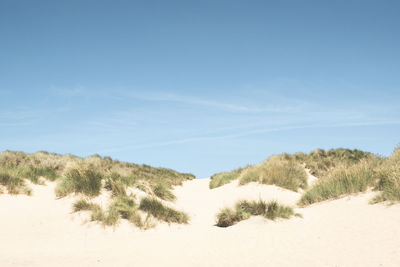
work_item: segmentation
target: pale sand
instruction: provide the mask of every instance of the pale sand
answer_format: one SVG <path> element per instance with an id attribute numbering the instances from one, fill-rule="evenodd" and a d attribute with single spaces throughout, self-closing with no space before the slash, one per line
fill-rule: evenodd
<path id="1" fill-rule="evenodd" d="M 374 193 L 369 193 L 321 203 L 303 209 L 295 208 L 305 218 L 293 218 L 289 220 L 268 221 L 260 217 L 255 217 L 228 228 L 219 228 L 215 226 L 215 215 L 219 209 L 227 205 L 233 205 L 237 199 L 274 199 L 293 206 L 301 194 L 271 186 L 252 184 L 239 187 L 233 183 L 212 190 L 208 189 L 208 179 L 202 179 L 185 182 L 183 187 L 176 187 L 175 192 L 178 198 L 175 206 L 188 212 L 192 219 L 190 225 L 173 225 L 161 224 L 157 228 L 145 231 L 139 230 L 125 221 L 116 229 L 109 228 L 105 229 L 93 222 L 82 224 L 85 214 L 71 214 L 72 198 L 55 199 L 53 184 L 46 186 L 34 186 L 34 193 L 33 197 L 0 195 L 0 266 L 252 266 L 400 266 L 400 206 L 369 205 L 368 201 Z"/>

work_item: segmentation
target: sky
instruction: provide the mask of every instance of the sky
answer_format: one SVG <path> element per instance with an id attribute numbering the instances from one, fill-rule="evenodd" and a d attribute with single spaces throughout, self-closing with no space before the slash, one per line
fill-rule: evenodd
<path id="1" fill-rule="evenodd" d="M 261 162 L 271 155 L 280 153 L 309 152 L 317 148 L 327 149 L 341 147 L 364 150 L 388 157 L 400 139 L 400 2 L 381 0 L 291 1 L 287 0 L 255 1 L 216 0 L 210 1 L 120 1 L 84 0 L 46 1 L 0 0 L 0 151 L 11 150 L 30 152 L 46 151 L 64 154 L 69 153 L 83 157 L 98 154 L 120 160 L 189 172 L 201 178 L 220 172 Z"/>

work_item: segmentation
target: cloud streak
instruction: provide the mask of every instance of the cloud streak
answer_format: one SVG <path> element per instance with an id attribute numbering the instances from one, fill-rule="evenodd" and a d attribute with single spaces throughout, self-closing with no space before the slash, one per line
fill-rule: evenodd
<path id="1" fill-rule="evenodd" d="M 237 133 L 208 136 L 201 135 L 188 138 L 175 139 L 158 142 L 154 142 L 140 145 L 126 146 L 118 148 L 113 148 L 104 150 L 99 153 L 107 153 L 118 152 L 128 150 L 138 149 L 153 148 L 173 145 L 205 141 L 222 139 L 226 139 L 237 138 L 260 134 L 267 133 L 288 131 L 304 129 L 333 128 L 349 127 L 372 126 L 395 125 L 400 125 L 400 120 L 388 120 L 386 121 L 376 121 L 354 122 L 330 124 L 319 124 L 299 125 L 276 127 L 264 128 L 256 129 L 248 131 L 242 131 Z"/>
<path id="2" fill-rule="evenodd" d="M 217 109 L 225 111 L 233 112 L 246 113 L 283 113 L 299 111 L 300 107 L 299 105 L 286 106 L 282 104 L 278 105 L 265 104 L 265 106 L 261 107 L 254 105 L 251 106 L 242 104 L 232 103 L 228 103 L 223 101 L 219 101 L 211 100 L 203 98 L 196 97 L 192 97 L 170 93 L 166 93 L 158 92 L 159 93 L 146 94 L 134 92 L 129 92 L 125 91 L 122 94 L 133 99 L 145 101 L 158 102 L 172 102 L 190 105 L 194 105 Z"/>

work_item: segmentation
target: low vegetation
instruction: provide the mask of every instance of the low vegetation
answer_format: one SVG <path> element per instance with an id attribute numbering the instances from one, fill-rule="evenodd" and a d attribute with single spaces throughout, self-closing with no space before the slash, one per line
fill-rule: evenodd
<path id="1" fill-rule="evenodd" d="M 298 203 L 300 206 L 304 206 L 325 200 L 338 198 L 342 196 L 360 192 L 364 192 L 375 185 L 376 181 L 376 172 L 375 170 L 377 162 L 373 160 L 365 160 L 357 164 L 349 167 L 344 165 L 337 167 L 327 175 L 324 179 L 320 179 L 313 187 L 304 193 Z"/>
<path id="2" fill-rule="evenodd" d="M 131 222 L 135 225 L 141 228 L 146 228 L 144 223 L 143 223 L 133 196 L 119 196 L 115 197 L 105 212 L 99 205 L 84 199 L 81 199 L 75 202 L 73 206 L 74 208 L 74 212 L 83 211 L 91 211 L 91 221 L 98 221 L 107 226 L 117 226 L 121 219 L 125 219 Z"/>
<path id="3" fill-rule="evenodd" d="M 61 155 L 44 152 L 39 152 L 32 154 L 20 152 L 5 151 L 0 154 L 0 193 L 5 192 L 12 194 L 31 194 L 28 181 L 35 184 L 43 184 L 47 181 L 57 181 L 55 192 L 57 197 L 65 197 L 71 194 L 82 198 L 73 204 L 74 212 L 85 210 L 91 212 L 92 221 L 98 221 L 105 225 L 117 225 L 121 219 L 125 219 L 142 228 L 146 228 L 150 226 L 149 218 L 152 217 L 169 222 L 187 222 L 188 218 L 186 214 L 169 208 L 149 210 L 145 212 L 140 210 L 134 199 L 133 195 L 127 193 L 136 188 L 143 191 L 152 198 L 158 198 L 168 201 L 175 201 L 175 196 L 172 192 L 173 186 L 180 185 L 186 180 L 195 179 L 192 174 L 179 173 L 170 169 L 160 168 L 155 168 L 145 165 L 140 165 L 113 160 L 109 157 L 103 157 L 96 155 L 85 158 L 81 158 L 71 155 Z M 112 192 L 109 206 L 104 210 L 98 205 L 94 203 L 91 199 L 101 194 L 105 190 Z M 145 200 L 142 206 L 143 211 L 147 208 Z M 142 220 L 141 213 L 149 215 Z M 156 211 L 162 212 L 157 216 Z"/>
<path id="4" fill-rule="evenodd" d="M 98 155 L 94 155 L 86 158 L 81 158 L 71 155 L 61 155 L 45 152 L 39 152 L 32 154 L 20 152 L 5 151 L 0 153 L 0 172 L 9 174 L 13 177 L 29 181 L 36 184 L 42 184 L 45 180 L 53 181 L 57 180 L 58 184 L 57 189 L 57 195 L 62 197 L 72 193 L 79 193 L 90 196 L 96 196 L 101 189 L 104 182 L 108 189 L 113 191 L 113 193 L 118 194 L 117 190 L 123 190 L 131 186 L 149 189 L 150 193 L 163 199 L 171 200 L 175 199 L 171 191 L 173 185 L 181 185 L 183 181 L 195 178 L 192 174 L 186 174 L 163 168 L 155 168 L 145 165 L 141 165 L 113 160 L 109 157 L 102 157 Z"/>
<path id="5" fill-rule="evenodd" d="M 239 169 L 229 172 L 220 173 L 212 176 L 209 185 L 210 189 L 223 185 L 232 181 L 238 179 L 241 186 L 250 182 L 257 182 L 262 184 L 275 185 L 294 191 L 298 191 L 299 188 L 305 189 L 307 186 L 307 175 L 302 165 L 291 158 L 287 158 L 282 155 L 269 157 L 266 161 L 254 166 L 248 166 L 243 169 Z"/>
<path id="6" fill-rule="evenodd" d="M 83 198 L 76 201 L 73 205 L 74 212 L 83 211 L 87 211 L 91 212 L 91 220 L 99 222 L 106 226 L 114 226 L 118 225 L 121 219 L 125 219 L 142 229 L 147 229 L 154 226 L 149 219 L 151 217 L 169 223 L 188 223 L 189 218 L 187 214 L 181 211 L 178 211 L 165 205 L 160 201 L 155 198 L 146 197 L 141 200 L 139 205 L 137 205 L 134 196 L 124 196 L 120 195 L 114 199 L 105 211 L 97 204 Z"/>
<path id="7" fill-rule="evenodd" d="M 369 189 L 379 191 L 375 197 L 371 200 L 371 203 L 385 202 L 394 203 L 400 201 L 400 147 L 397 147 L 391 156 L 387 158 L 380 157 L 368 152 L 355 149 L 353 150 L 340 148 L 326 151 L 321 149 L 315 150 L 308 154 L 304 153 L 286 154 L 276 155 L 257 165 L 235 170 L 231 172 L 225 172 L 213 175 L 210 182 L 209 187 L 214 188 L 236 180 L 242 185 L 252 182 L 275 185 L 291 190 L 296 191 L 300 189 L 306 190 L 297 204 L 300 206 L 306 206 L 321 201 L 338 198 L 355 193 L 364 192 Z M 318 180 L 311 188 L 307 188 L 307 175 L 305 169 L 318 178 Z M 232 211 L 225 210 L 225 216 L 234 218 L 241 215 Z"/>
<path id="8" fill-rule="evenodd" d="M 5 188 L 9 194 L 22 194 L 31 195 L 32 192 L 31 192 L 30 188 L 26 185 L 25 180 L 21 178 L 10 171 L 2 170 L 0 172 L 0 185 L 4 187 L 6 187 Z M 3 191 L 0 186 L 0 193 Z"/>
<path id="9" fill-rule="evenodd" d="M 371 201 L 371 203 L 376 203 L 386 201 L 393 203 L 400 202 L 400 146 L 394 152 L 377 170 L 378 182 L 375 189 L 380 191 Z"/>
<path id="10" fill-rule="evenodd" d="M 234 180 L 239 178 L 243 170 L 244 169 L 240 168 L 229 172 L 224 172 L 212 175 L 210 179 L 209 188 L 212 189 L 223 185 L 229 183 Z"/>
<path id="11" fill-rule="evenodd" d="M 327 151 L 321 149 L 317 149 L 308 154 L 305 153 L 283 154 L 284 158 L 291 159 L 297 162 L 304 164 L 305 168 L 309 169 L 311 174 L 321 179 L 322 179 L 331 171 L 337 167 L 341 167 L 346 166 L 348 167 L 356 164 L 363 160 L 372 159 L 377 158 L 371 153 L 355 149 L 353 150 L 349 149 L 339 148 L 337 149 L 331 149 Z"/>
<path id="12" fill-rule="evenodd" d="M 217 215 L 217 221 L 216 225 L 220 227 L 227 227 L 235 224 L 240 221 L 245 220 L 253 216 L 262 216 L 267 219 L 274 220 L 278 218 L 288 219 L 293 216 L 297 216 L 301 217 L 301 215 L 297 213 L 290 207 L 282 205 L 275 201 L 266 202 L 262 200 L 256 201 L 251 201 L 243 200 L 238 202 L 237 202 L 234 209 L 228 208 L 223 208 Z"/>
<path id="13" fill-rule="evenodd" d="M 170 223 L 179 223 L 184 224 L 188 223 L 189 219 L 189 216 L 185 213 L 181 211 L 178 211 L 165 205 L 160 201 L 155 198 L 146 197 L 141 200 L 140 204 L 139 209 L 151 215 L 160 220 Z"/>
<path id="14" fill-rule="evenodd" d="M 57 180 L 61 184 L 59 188 L 60 197 L 72 193 L 80 193 L 94 196 L 97 194 L 98 180 L 105 181 L 112 179 L 115 185 L 119 183 L 119 188 L 133 186 L 140 186 L 150 189 L 150 193 L 154 195 L 158 194 L 163 196 L 167 199 L 173 199 L 171 190 L 172 186 L 181 185 L 183 181 L 194 179 L 192 174 L 179 173 L 170 169 L 160 168 L 155 168 L 145 165 L 141 165 L 113 160 L 109 157 L 102 157 L 98 155 L 94 155 L 86 158 L 82 158 L 71 155 L 61 155 L 41 151 L 33 154 L 29 154 L 21 152 L 4 151 L 0 153 L 0 171 L 5 172 L 12 172 L 15 176 L 33 183 L 40 184 L 46 180 L 53 181 Z M 157 193 L 153 192 L 154 188 Z"/>
<path id="15" fill-rule="evenodd" d="M 99 195 L 102 186 L 101 182 L 103 178 L 101 174 L 97 172 L 90 169 L 78 170 L 80 169 L 73 169 L 69 170 L 59 182 L 55 190 L 58 197 L 63 197 L 71 193 L 81 193 L 85 195 L 93 197 Z"/>
<path id="16" fill-rule="evenodd" d="M 373 159 L 376 157 L 370 153 L 357 150 L 353 150 L 340 148 L 338 149 L 332 149 L 328 151 L 318 149 L 308 154 L 304 153 L 284 154 L 272 156 L 260 164 L 228 172 L 216 174 L 211 177 L 209 186 L 211 189 L 228 183 L 234 180 L 238 179 L 241 186 L 250 182 L 256 182 L 264 184 L 272 184 L 294 191 L 307 188 L 307 175 L 304 169 L 309 169 L 312 174 L 323 180 L 333 170 L 337 167 L 349 167 L 365 159 Z"/>
<path id="17" fill-rule="evenodd" d="M 372 204 L 385 201 L 392 203 L 400 202 L 400 150 L 396 148 L 392 155 L 387 158 L 381 158 L 373 156 L 364 157 L 356 163 L 351 165 L 347 164 L 339 165 L 326 174 L 324 178 L 319 180 L 314 186 L 304 193 L 298 203 L 299 206 L 305 206 L 313 203 L 336 198 L 356 193 L 363 192 L 369 189 L 379 191 L 375 197 L 370 202 Z"/>
<path id="18" fill-rule="evenodd" d="M 153 191 L 155 195 L 156 196 L 164 200 L 170 201 L 174 201 L 176 198 L 174 194 L 170 191 L 171 189 L 172 188 L 165 183 L 159 183 L 153 186 Z"/>
<path id="19" fill-rule="evenodd" d="M 299 188 L 305 189 L 307 186 L 307 175 L 303 167 L 298 163 L 290 159 L 286 159 L 281 156 L 273 156 L 268 159 L 262 163 L 258 165 L 249 167 L 243 173 L 239 179 L 239 184 L 243 185 L 252 182 L 258 182 L 263 184 L 276 185 L 296 192 Z"/>

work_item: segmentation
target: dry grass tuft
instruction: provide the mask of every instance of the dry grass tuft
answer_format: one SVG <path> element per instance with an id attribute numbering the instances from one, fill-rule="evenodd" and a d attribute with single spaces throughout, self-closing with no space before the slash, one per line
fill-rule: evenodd
<path id="1" fill-rule="evenodd" d="M 362 192 L 364 192 L 375 185 L 376 181 L 376 176 L 375 167 L 377 163 L 376 161 L 368 160 L 363 160 L 363 161 L 355 165 L 349 167 L 344 165 L 337 167 L 324 178 L 319 180 L 314 186 L 303 194 L 298 204 L 301 206 L 305 206 L 313 203 L 331 199 L 335 199 L 345 195 Z"/>
<path id="2" fill-rule="evenodd" d="M 185 213 L 166 206 L 160 201 L 154 198 L 146 197 L 141 200 L 140 204 L 139 209 L 146 212 L 156 218 L 162 221 L 164 221 L 170 223 L 180 223 L 187 224 L 189 220 L 189 216 Z"/>
<path id="3" fill-rule="evenodd" d="M 281 205 L 275 201 L 266 202 L 262 200 L 256 201 L 252 201 L 242 200 L 237 202 L 234 209 L 228 208 L 224 208 L 216 215 L 217 221 L 216 225 L 220 227 L 227 227 L 235 224 L 240 221 L 250 218 L 252 216 L 262 216 L 267 219 L 274 220 L 280 218 L 288 219 L 293 216 L 297 216 L 301 217 L 301 215 L 294 212 L 292 208 L 287 206 Z"/>
<path id="4" fill-rule="evenodd" d="M 352 150 L 340 148 L 338 149 L 332 149 L 328 151 L 318 149 L 308 154 L 304 153 L 296 153 L 292 155 L 288 154 L 283 154 L 270 157 L 266 161 L 254 166 L 248 166 L 244 169 L 240 169 L 230 172 L 226 172 L 213 175 L 211 178 L 209 187 L 214 188 L 230 182 L 238 178 L 241 185 L 251 182 L 256 182 L 266 184 L 273 184 L 297 192 L 299 188 L 303 189 L 307 189 L 307 177 L 304 168 L 310 169 L 311 174 L 315 175 L 319 178 L 323 179 L 334 169 L 339 166 L 351 166 L 358 163 L 364 159 L 371 159 L 376 158 L 370 153 L 357 150 Z"/>
<path id="5" fill-rule="evenodd" d="M 3 171 L 1 172 L 0 173 L 0 185 L 4 186 L 7 190 L 9 194 L 22 194 L 31 195 L 32 192 L 30 188 L 26 185 L 25 180 L 17 176 L 13 173 L 11 172 Z"/>
<path id="6" fill-rule="evenodd" d="M 63 197 L 71 193 L 81 193 L 88 196 L 93 197 L 99 195 L 101 188 L 102 184 L 101 182 L 103 178 L 101 174 L 90 169 L 78 170 L 80 169 L 73 169 L 68 172 L 58 184 L 56 188 L 56 195 L 59 197 Z"/>
<path id="7" fill-rule="evenodd" d="M 223 185 L 229 183 L 234 180 L 238 179 L 243 170 L 244 169 L 240 168 L 229 172 L 224 172 L 216 174 L 215 174 L 212 176 L 210 178 L 209 188 L 212 189 Z"/>
<path id="8" fill-rule="evenodd" d="M 375 203 L 387 201 L 393 204 L 393 203 L 400 202 L 400 149 L 396 149 L 392 155 L 377 169 L 377 174 L 379 181 L 377 184 L 375 189 L 380 191 L 371 202 L 373 204 Z"/>
<path id="9" fill-rule="evenodd" d="M 246 171 L 243 173 L 239 179 L 239 183 L 242 185 L 251 182 L 258 182 L 264 184 L 276 185 L 296 192 L 299 188 L 303 189 L 307 187 L 307 175 L 303 167 L 298 163 L 290 159 L 286 159 L 281 156 L 272 156 L 261 164 L 254 166 L 248 167 Z"/>

